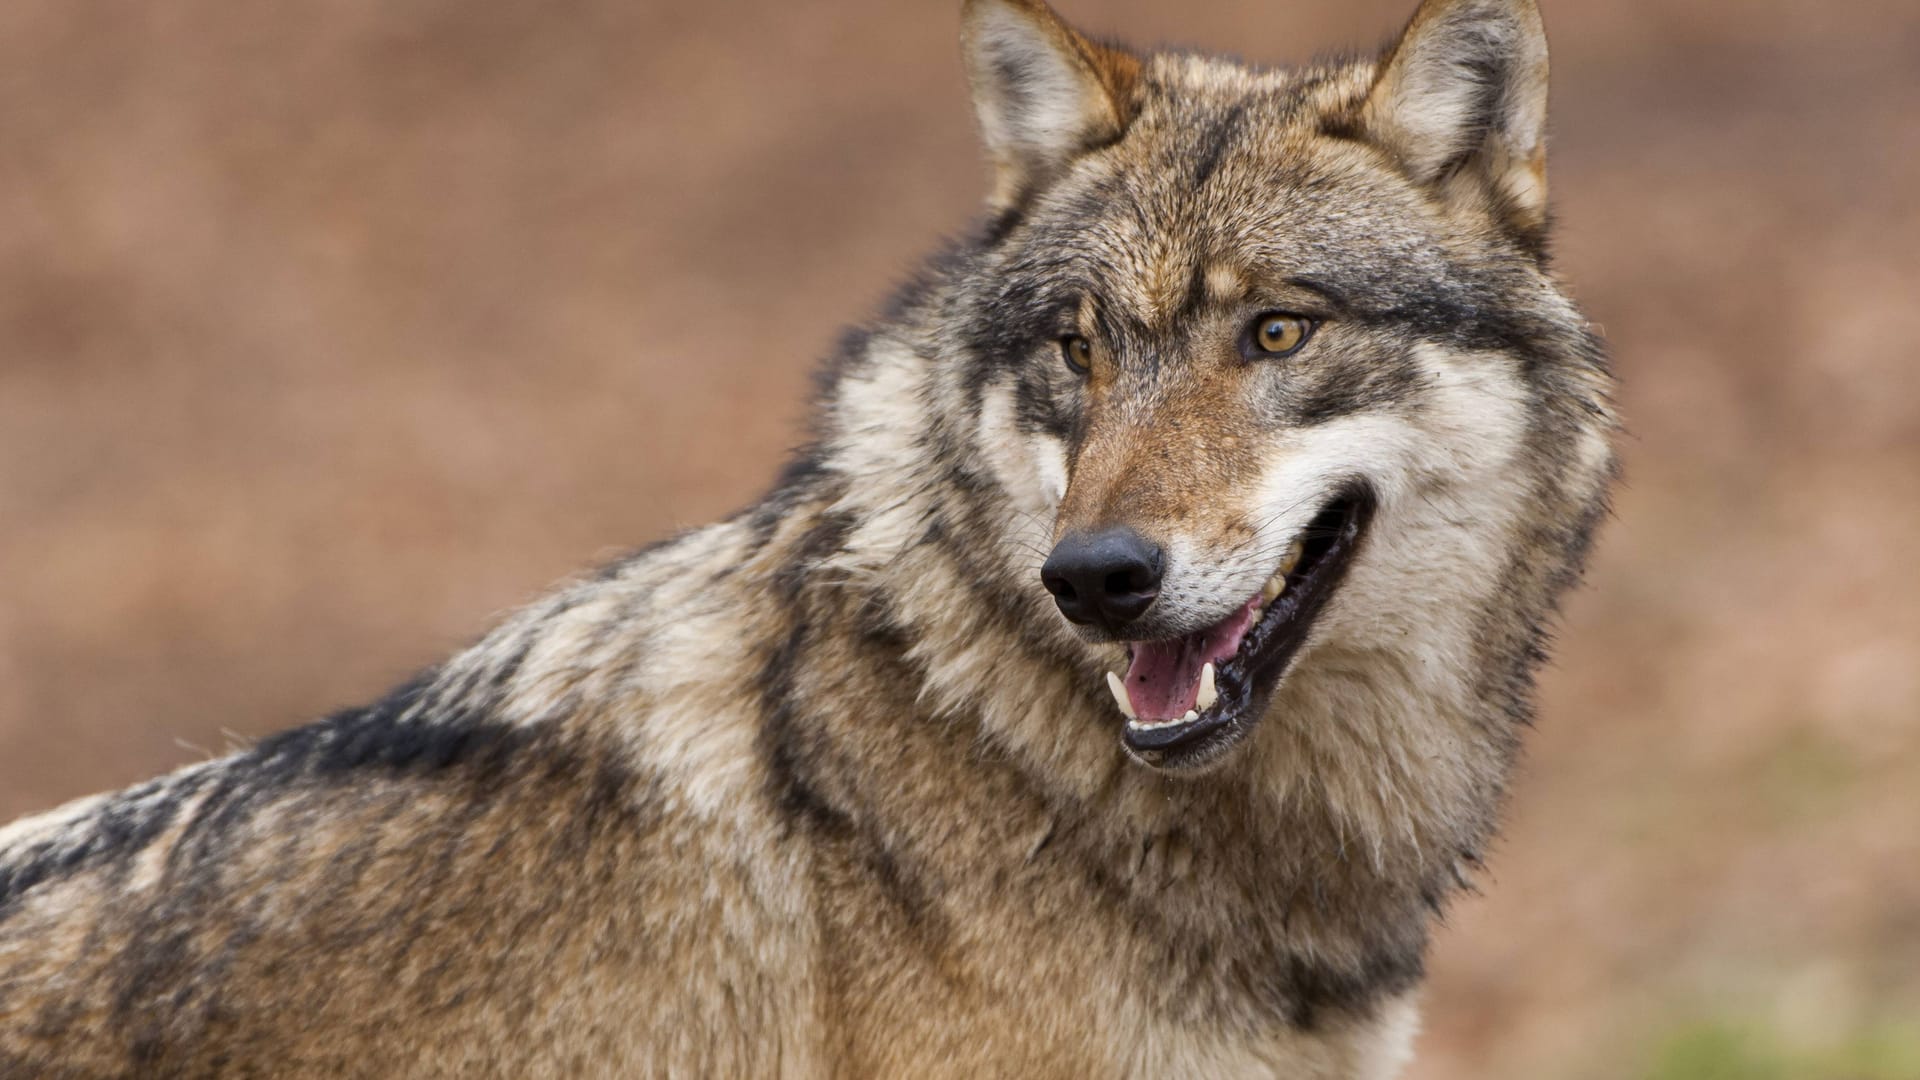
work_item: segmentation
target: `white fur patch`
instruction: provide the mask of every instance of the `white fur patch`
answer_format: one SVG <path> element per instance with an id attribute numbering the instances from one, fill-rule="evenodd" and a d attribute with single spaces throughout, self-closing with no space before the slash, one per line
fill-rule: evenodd
<path id="1" fill-rule="evenodd" d="M 1115 1071 L 1125 1075 L 1265 1079 L 1280 1076 L 1293 1080 L 1394 1080 L 1412 1058 L 1412 1043 L 1419 1026 L 1418 1010 L 1411 995 L 1384 1003 L 1375 1018 L 1358 1022 L 1333 1022 L 1325 1030 L 1308 1035 L 1279 1029 L 1262 1038 L 1249 1038 L 1242 1034 L 1223 1036 L 1155 1020 L 1144 1014 L 1139 1022 L 1142 1034 L 1131 1048 L 1132 1058 Z"/>
<path id="2" fill-rule="evenodd" d="M 993 472 L 1022 513 L 1052 514 L 1065 494 L 1067 482 L 1066 448 L 1059 439 L 1044 434 L 1020 432 L 1015 418 L 1015 388 L 1002 381 L 984 389 L 975 439 Z"/>
<path id="3" fill-rule="evenodd" d="M 1352 1074 L 1355 1080 L 1390 1080 L 1401 1075 L 1413 1059 L 1415 1041 L 1421 1028 L 1421 1017 L 1416 998 L 1410 994 L 1381 1005 L 1379 1010 L 1380 1020 L 1368 1037 L 1357 1046 L 1358 1054 Z"/>

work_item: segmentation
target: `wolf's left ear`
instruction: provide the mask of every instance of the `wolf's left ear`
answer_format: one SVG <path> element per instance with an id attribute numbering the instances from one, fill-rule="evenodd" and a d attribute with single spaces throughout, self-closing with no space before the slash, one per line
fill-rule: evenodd
<path id="1" fill-rule="evenodd" d="M 1478 182 L 1509 225 L 1524 238 L 1537 242 L 1546 224 L 1546 132 L 1549 66 L 1546 36 L 1535 0 L 1425 0 L 1397 45 L 1385 57 L 1362 113 L 1365 130 L 1399 159 L 1416 182 L 1459 194 L 1455 185 Z"/>
<path id="2" fill-rule="evenodd" d="M 1131 53 L 1090 41 L 1072 29 L 1041 0 L 966 0 L 963 11 L 963 47 L 981 132 L 997 171 L 990 204 L 1000 209 L 1009 206 L 1085 152 L 1118 138 L 1132 120 L 1132 94 L 1141 64 Z"/>

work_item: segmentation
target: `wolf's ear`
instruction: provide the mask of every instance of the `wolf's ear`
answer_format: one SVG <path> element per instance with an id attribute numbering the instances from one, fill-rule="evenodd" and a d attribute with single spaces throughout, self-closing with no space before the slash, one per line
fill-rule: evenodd
<path id="1" fill-rule="evenodd" d="M 1547 40 L 1535 0 L 1425 0 L 1402 37 L 1384 59 L 1363 111 L 1363 124 L 1370 135 L 1398 157 L 1415 181 L 1455 193 L 1454 184 L 1478 181 L 1509 225 L 1525 238 L 1537 240 L 1546 223 L 1545 151 L 1549 69 Z"/>
<path id="2" fill-rule="evenodd" d="M 1008 207 L 1082 153 L 1120 137 L 1132 119 L 1132 93 L 1141 65 L 1133 54 L 1090 41 L 1072 29 L 1041 0 L 966 0 L 963 12 L 963 46 L 976 111 L 986 146 L 997 170 L 990 203 L 999 208 Z"/>

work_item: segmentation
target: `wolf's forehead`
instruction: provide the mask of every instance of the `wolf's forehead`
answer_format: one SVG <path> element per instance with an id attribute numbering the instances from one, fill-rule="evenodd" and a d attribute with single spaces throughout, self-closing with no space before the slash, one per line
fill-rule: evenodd
<path id="1" fill-rule="evenodd" d="M 1162 323 L 1200 301 L 1226 302 L 1247 294 L 1264 274 L 1323 238 L 1315 220 L 1327 216 L 1324 194 L 1315 192 L 1313 164 L 1305 152 L 1287 154 L 1288 137 L 1269 104 L 1255 102 L 1217 108 L 1188 108 L 1185 116 L 1146 123 L 1115 150 L 1110 173 L 1093 178 L 1088 199 L 1078 202 L 1077 236 L 1103 292 L 1149 324 Z"/>
<path id="2" fill-rule="evenodd" d="M 1124 137 L 1066 182 L 1036 239 L 1080 253 L 1090 282 L 1107 302 L 1151 327 L 1163 327 L 1200 305 L 1232 303 L 1292 277 L 1309 277 L 1331 285 L 1359 278 L 1382 288 L 1401 278 L 1423 283 L 1448 274 L 1439 250 L 1444 230 L 1416 191 L 1363 144 L 1329 129 L 1366 94 L 1371 65 L 1361 64 L 1299 72 L 1258 72 L 1209 58 L 1161 58 L 1135 123 Z"/>

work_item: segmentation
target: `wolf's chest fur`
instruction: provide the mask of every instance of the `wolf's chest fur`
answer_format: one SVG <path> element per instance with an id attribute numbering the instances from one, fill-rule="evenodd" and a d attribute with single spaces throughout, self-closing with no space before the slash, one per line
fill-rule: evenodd
<path id="1" fill-rule="evenodd" d="M 243 752 L 0 830 L 0 1075 L 1391 1076 L 1407 1057 L 1430 920 L 1477 867 L 1499 810 L 1556 599 L 1577 577 L 1612 474 L 1610 383 L 1598 341 L 1545 267 L 1545 44 L 1532 0 L 1427 0 L 1398 46 L 1380 58 L 1279 72 L 1090 43 L 1036 0 L 966 0 L 966 54 L 996 184 L 977 233 L 934 260 L 830 365 L 810 442 L 764 500 L 728 521 L 657 544 L 540 601 L 382 702 L 268 739 Z"/>

